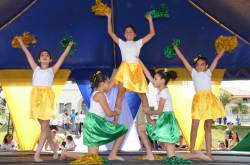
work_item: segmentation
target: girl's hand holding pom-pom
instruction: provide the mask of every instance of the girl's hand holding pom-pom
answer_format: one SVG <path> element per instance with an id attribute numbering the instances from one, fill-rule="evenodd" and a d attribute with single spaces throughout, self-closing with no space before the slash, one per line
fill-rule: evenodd
<path id="1" fill-rule="evenodd" d="M 105 14 L 107 17 L 111 17 L 111 12 L 105 12 Z"/>
<path id="2" fill-rule="evenodd" d="M 152 17 L 149 13 L 148 15 L 147 13 L 146 18 L 148 21 L 152 21 Z"/>

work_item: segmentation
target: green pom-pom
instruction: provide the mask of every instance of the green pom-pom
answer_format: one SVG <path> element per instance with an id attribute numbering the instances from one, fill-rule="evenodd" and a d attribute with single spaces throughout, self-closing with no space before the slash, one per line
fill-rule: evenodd
<path id="1" fill-rule="evenodd" d="M 70 50 L 70 55 L 72 55 L 76 50 L 77 44 L 76 43 L 71 36 L 69 37 L 64 37 L 60 42 L 61 47 L 64 49 L 68 46 L 69 42 L 73 41 L 71 42 L 73 42 L 72 46 Z"/>
<path id="2" fill-rule="evenodd" d="M 169 46 L 165 48 L 164 48 L 163 52 L 164 50 L 164 56 L 167 58 L 172 58 L 176 56 L 176 51 L 175 53 L 174 46 L 175 46 L 179 48 L 181 44 L 181 43 L 180 39 L 174 39 L 171 45 L 172 46 Z"/>
<path id="3" fill-rule="evenodd" d="M 102 158 L 102 163 L 105 164 L 109 163 L 109 160 L 104 158 Z"/>
<path id="4" fill-rule="evenodd" d="M 168 9 L 166 5 L 167 4 L 161 4 L 160 7 L 157 8 L 146 13 L 146 15 L 152 15 L 150 16 L 154 19 L 159 18 L 169 18 L 169 14 Z"/>
<path id="5" fill-rule="evenodd" d="M 191 160 L 187 160 L 179 157 L 173 156 L 174 157 L 164 159 L 162 162 L 166 164 L 190 164 L 193 162 Z"/>

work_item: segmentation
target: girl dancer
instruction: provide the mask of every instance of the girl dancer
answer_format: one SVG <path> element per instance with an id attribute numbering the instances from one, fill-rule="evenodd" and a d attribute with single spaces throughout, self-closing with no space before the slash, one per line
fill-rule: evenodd
<path id="1" fill-rule="evenodd" d="M 175 153 L 175 144 L 179 142 L 180 138 L 180 133 L 178 124 L 173 112 L 171 97 L 168 90 L 167 85 L 171 78 L 173 80 L 177 78 L 177 75 L 175 71 L 170 71 L 166 72 L 162 70 L 155 74 L 153 79 L 146 67 L 141 63 L 143 69 L 148 79 L 153 83 L 155 87 L 159 89 L 159 92 L 157 96 L 158 104 L 158 109 L 155 111 L 153 111 L 149 114 L 155 115 L 159 115 L 159 117 L 156 121 L 154 125 L 146 123 L 146 131 L 149 137 L 153 140 L 160 142 L 163 147 L 168 153 L 168 159 L 165 161 L 175 163 L 179 162 L 186 163 L 190 162 L 184 159 L 197 159 L 210 160 L 210 158 L 205 155 L 201 152 L 191 153 Z"/>
<path id="2" fill-rule="evenodd" d="M 144 37 L 134 42 L 136 35 L 136 31 L 133 25 L 127 25 L 124 29 L 123 33 L 126 41 L 124 41 L 116 36 L 112 29 L 111 17 L 111 13 L 107 15 L 108 33 L 114 42 L 119 45 L 121 51 L 122 57 L 122 62 L 118 69 L 116 74 L 114 78 L 114 82 L 119 85 L 118 93 L 115 105 L 115 110 L 119 115 L 121 108 L 123 99 L 126 91 L 133 91 L 139 94 L 140 100 L 141 98 L 143 108 L 145 112 L 149 110 L 149 106 L 148 101 L 146 96 L 147 88 L 147 83 L 141 67 L 138 61 L 139 59 L 140 50 L 143 45 L 151 40 L 155 34 L 154 26 L 153 24 L 152 17 L 149 15 L 145 16 L 149 23 L 149 33 Z M 114 116 L 114 121 L 117 122 L 118 116 Z M 147 116 L 148 121 L 150 116 Z"/>
<path id="3" fill-rule="evenodd" d="M 192 124 L 190 138 L 191 152 L 194 152 L 194 149 L 197 135 L 197 131 L 199 124 L 199 120 L 205 120 L 204 128 L 205 132 L 205 136 L 207 155 L 212 159 L 211 151 L 212 145 L 212 138 L 211 127 L 213 119 L 220 118 L 224 118 L 225 114 L 224 108 L 220 102 L 212 92 L 211 90 L 212 86 L 211 79 L 212 73 L 216 66 L 219 60 L 224 54 L 224 49 L 215 57 L 210 67 L 208 67 L 208 63 L 206 57 L 198 56 L 195 60 L 195 68 L 192 67 L 178 48 L 174 46 L 175 51 L 178 57 L 183 63 L 186 68 L 191 74 L 195 89 L 196 93 L 193 98 L 192 109 Z"/>
<path id="4" fill-rule="evenodd" d="M 71 41 L 67 47 L 61 55 L 56 64 L 51 67 L 48 66 L 52 61 L 52 56 L 48 50 L 44 50 L 40 51 L 38 59 L 40 66 L 35 62 L 29 50 L 28 50 L 21 37 L 19 36 L 18 41 L 33 71 L 32 86 L 33 86 L 30 98 L 31 100 L 30 114 L 30 118 L 34 119 L 38 121 L 41 127 L 41 134 L 39 139 L 39 143 L 34 156 L 34 162 L 41 162 L 44 160 L 40 159 L 40 154 L 46 140 L 47 139 L 54 153 L 54 159 L 57 159 L 58 155 L 57 154 L 57 148 L 55 143 L 53 142 L 52 133 L 49 127 L 49 121 L 55 118 L 54 98 L 54 94 L 52 88 L 51 88 L 53 81 L 54 76 L 68 55 L 73 43 Z"/>
<path id="5" fill-rule="evenodd" d="M 127 133 L 127 128 L 123 125 L 118 124 L 114 124 L 106 119 L 104 118 L 107 116 L 114 116 L 115 112 L 111 111 L 108 103 L 108 99 L 105 93 L 111 89 L 112 84 L 107 76 L 99 71 L 91 77 L 91 84 L 93 91 L 91 98 L 91 102 L 89 111 L 85 119 L 83 130 L 83 138 L 84 144 L 88 146 L 88 153 L 93 154 L 98 154 L 99 146 L 106 144 L 116 139 L 111 152 L 108 158 L 110 160 L 119 160 L 124 161 L 124 157 L 117 156 L 117 152 L 124 138 L 126 131 Z M 62 152 L 61 160 L 62 159 L 70 158 L 75 159 L 79 159 L 84 155 L 75 153 L 67 152 Z"/>

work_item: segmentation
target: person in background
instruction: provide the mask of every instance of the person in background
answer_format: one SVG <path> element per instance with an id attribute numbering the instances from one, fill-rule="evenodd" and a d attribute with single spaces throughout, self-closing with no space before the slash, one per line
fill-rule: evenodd
<path id="1" fill-rule="evenodd" d="M 70 118 L 67 112 L 66 112 L 63 117 L 63 127 L 64 131 L 69 131 L 70 127 Z"/>
<path id="2" fill-rule="evenodd" d="M 85 112 L 81 111 L 79 115 L 80 121 L 80 129 L 79 127 L 80 131 L 80 135 L 81 135 L 84 122 L 85 118 L 86 117 Z"/>
<path id="3" fill-rule="evenodd" d="M 218 148 L 214 150 L 225 151 L 227 151 L 230 150 L 226 147 L 224 142 L 223 141 L 219 141 L 218 146 Z"/>
<path id="4" fill-rule="evenodd" d="M 227 129 L 225 131 L 225 144 L 226 148 L 228 148 L 231 140 L 232 140 L 232 136 L 233 130 L 232 132 L 233 127 L 233 123 L 232 122 L 228 122 L 227 125 Z"/>
<path id="5" fill-rule="evenodd" d="M 75 120 L 76 114 L 74 109 L 72 109 L 70 117 L 70 124 L 71 122 L 70 127 L 73 133 L 75 130 Z"/>
<path id="6" fill-rule="evenodd" d="M 74 120 L 75 124 L 75 134 L 78 135 L 79 135 L 81 131 L 80 130 L 80 124 L 81 120 L 80 115 L 78 112 L 76 112 L 75 121 Z"/>
<path id="7" fill-rule="evenodd" d="M 232 140 L 230 141 L 229 148 L 230 150 L 236 146 L 239 142 L 239 140 L 240 142 L 239 137 L 237 132 L 232 132 Z"/>
<path id="8" fill-rule="evenodd" d="M 66 142 L 64 150 L 67 151 L 75 151 L 76 144 L 75 143 L 72 136 L 70 135 L 69 134 L 66 138 Z"/>
<path id="9" fill-rule="evenodd" d="M 15 141 L 13 139 L 13 135 L 9 133 L 7 133 L 4 138 L 3 143 L 1 147 L 2 150 L 7 151 L 17 151 L 18 149 L 18 148 Z"/>
<path id="10" fill-rule="evenodd" d="M 241 125 L 239 116 L 237 115 L 236 119 L 238 127 L 239 126 Z"/>

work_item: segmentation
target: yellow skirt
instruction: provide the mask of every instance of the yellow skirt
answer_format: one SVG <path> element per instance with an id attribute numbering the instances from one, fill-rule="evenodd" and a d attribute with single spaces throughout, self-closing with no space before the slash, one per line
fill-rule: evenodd
<path id="1" fill-rule="evenodd" d="M 33 87 L 31 92 L 30 101 L 30 118 L 34 119 L 49 120 L 54 119 L 56 115 L 55 114 L 55 109 L 54 104 L 55 96 L 53 91 L 51 87 Z"/>
<path id="2" fill-rule="evenodd" d="M 194 97 L 193 96 L 192 109 L 192 119 L 205 120 L 212 119 L 221 118 L 225 116 L 225 112 L 222 104 L 221 103 L 211 91 L 196 91 L 196 93 Z"/>
<path id="3" fill-rule="evenodd" d="M 114 79 L 115 84 L 122 84 L 124 88 L 128 89 L 127 90 L 139 93 L 146 93 L 148 89 L 148 85 L 142 68 L 140 64 L 138 63 L 132 63 L 122 62 L 118 69 Z"/>

